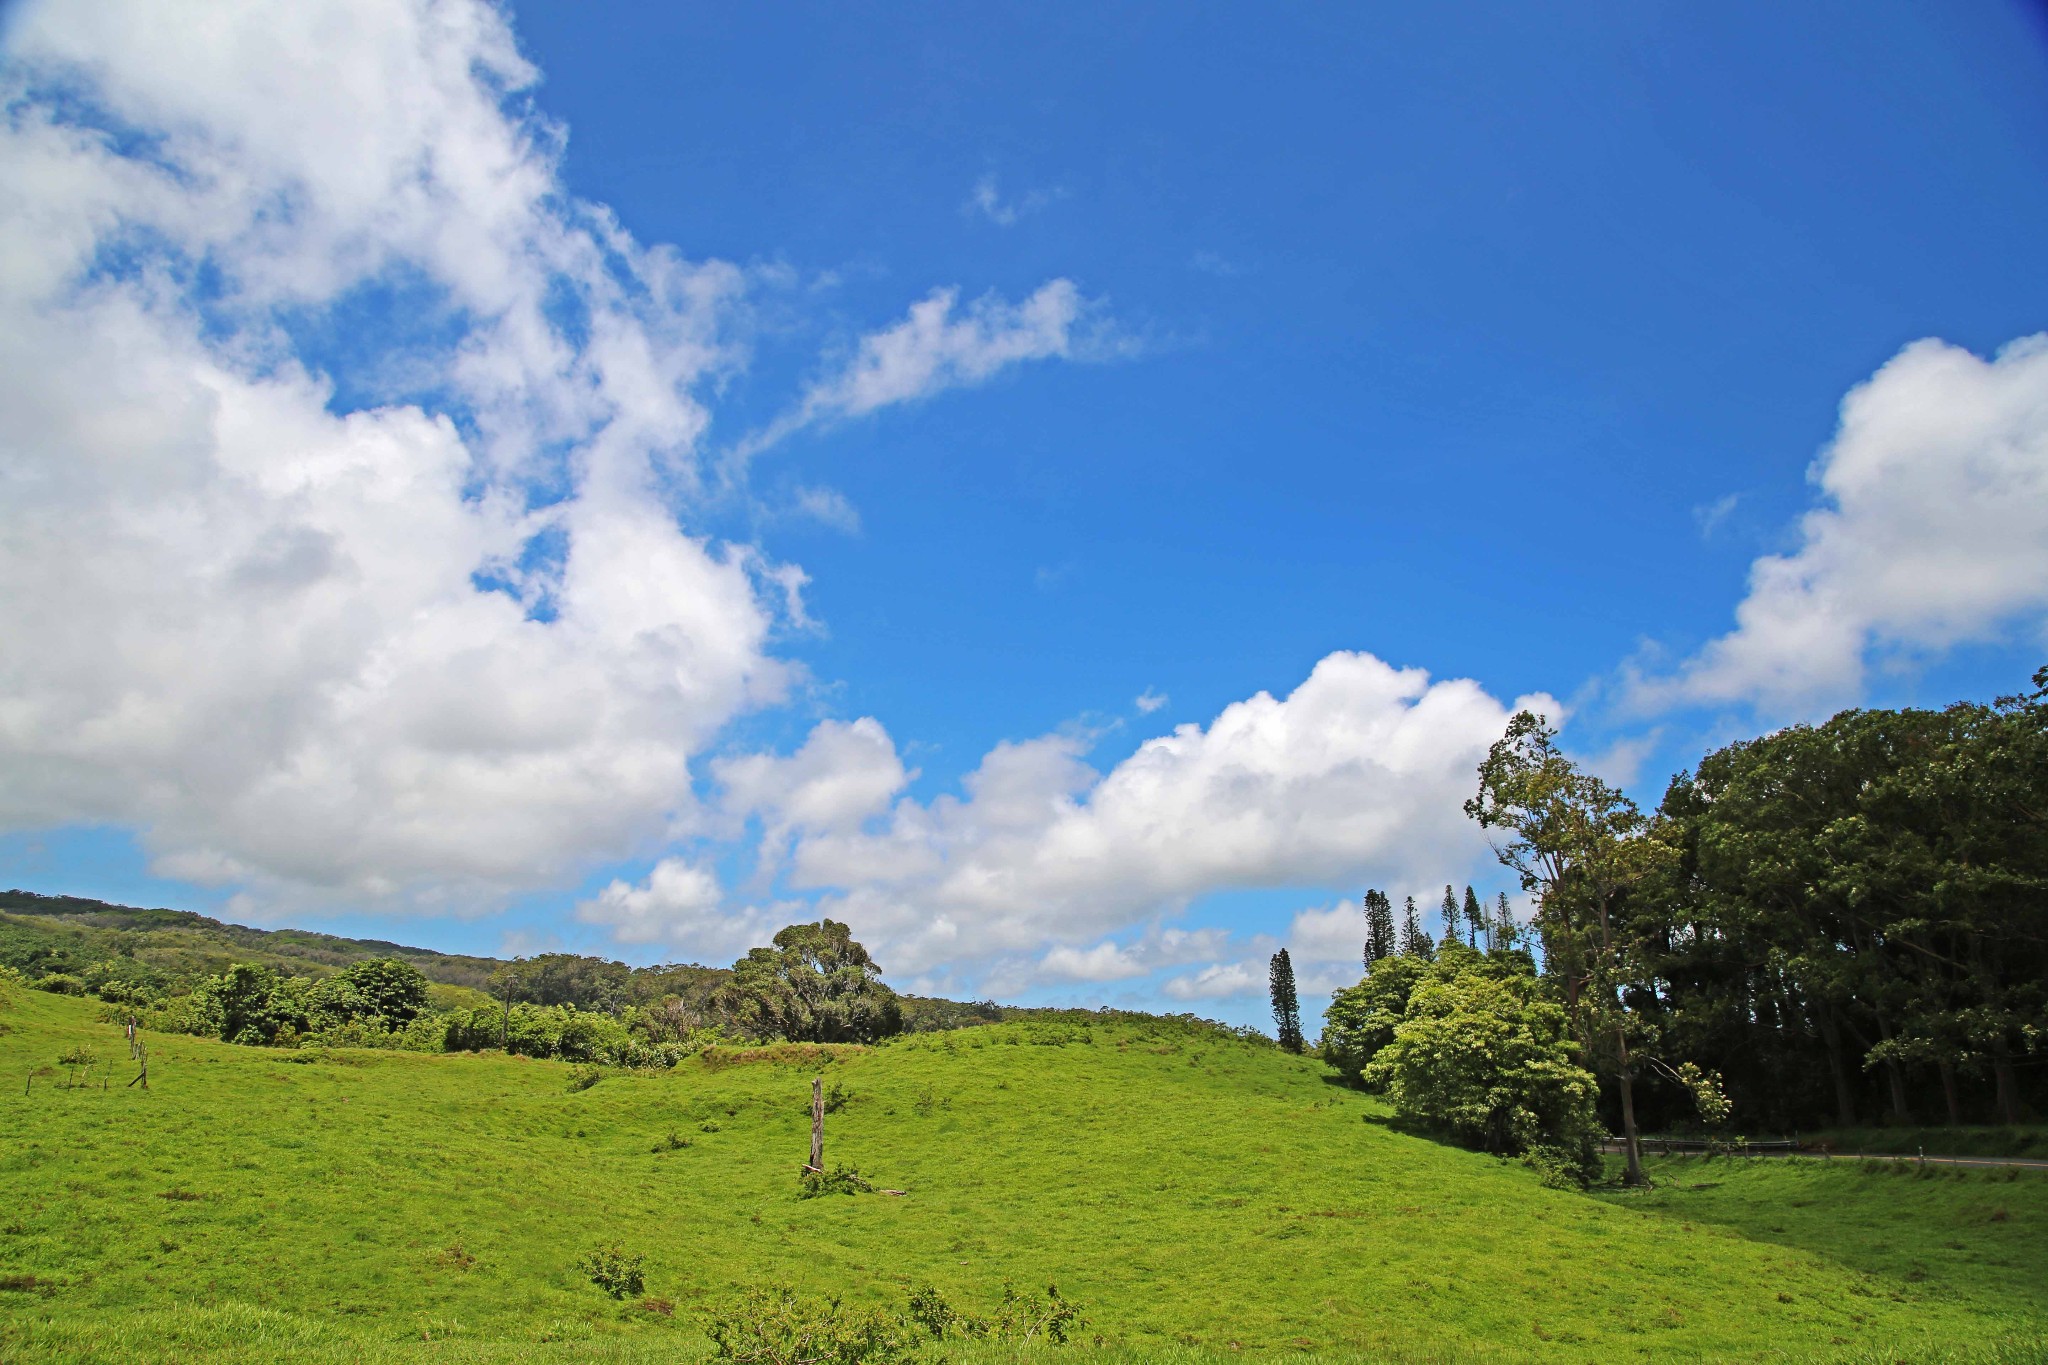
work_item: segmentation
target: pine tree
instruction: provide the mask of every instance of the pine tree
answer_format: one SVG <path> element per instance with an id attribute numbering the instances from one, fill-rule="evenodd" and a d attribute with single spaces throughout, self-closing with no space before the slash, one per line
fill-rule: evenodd
<path id="1" fill-rule="evenodd" d="M 1520 936 L 1519 930 L 1512 913 L 1507 894 L 1503 891 L 1498 897 L 1496 914 L 1494 919 L 1493 932 L 1498 946 L 1504 950 L 1515 948 Z"/>
<path id="2" fill-rule="evenodd" d="M 1434 943 L 1428 934 L 1422 929 L 1418 910 L 1412 895 L 1405 898 L 1404 915 L 1401 933 L 1400 952 L 1404 955 L 1421 957 L 1426 959 L 1434 957 Z"/>
<path id="3" fill-rule="evenodd" d="M 1295 979 L 1288 952 L 1283 948 L 1272 957 L 1270 965 L 1270 983 L 1273 1011 L 1279 1045 L 1284 1051 L 1299 1054 L 1305 1049 L 1300 1019 Z"/>
<path id="4" fill-rule="evenodd" d="M 1462 917 L 1459 903 L 1451 885 L 1446 884 L 1439 911 L 1443 926 L 1443 941 L 1464 943 L 1464 935 L 1460 927 Z"/>
<path id="5" fill-rule="evenodd" d="M 1390 897 L 1376 889 L 1370 889 L 1365 893 L 1366 941 L 1365 964 L 1369 969 L 1372 963 L 1393 954 L 1397 949 Z"/>
<path id="6" fill-rule="evenodd" d="M 1465 889 L 1463 905 L 1463 915 L 1469 929 L 1471 946 L 1477 950 L 1482 929 L 1486 927 L 1487 921 L 1485 913 L 1472 886 L 1468 885 Z M 1492 937 L 1488 933 L 1488 949 L 1492 948 Z"/>

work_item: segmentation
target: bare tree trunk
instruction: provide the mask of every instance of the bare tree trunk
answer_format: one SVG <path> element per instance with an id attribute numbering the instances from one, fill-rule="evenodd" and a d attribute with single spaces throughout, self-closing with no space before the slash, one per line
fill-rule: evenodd
<path id="1" fill-rule="evenodd" d="M 1840 1033 L 1830 1008 L 1824 1002 L 1814 1001 L 1814 1014 L 1825 1044 L 1837 1102 L 1839 1127 L 1852 1127 L 1856 1126 L 1856 1110 L 1854 1096 L 1841 1053 Z"/>
<path id="2" fill-rule="evenodd" d="M 824 1103 L 821 1078 L 814 1078 L 812 1100 L 812 1127 L 809 1166 L 822 1173 L 824 1120 Z"/>
<path id="3" fill-rule="evenodd" d="M 1937 1062 L 1938 1071 L 1943 1089 L 1949 1127 L 1961 1127 L 1963 1123 L 1953 1064 L 1945 1058 Z"/>
<path id="4" fill-rule="evenodd" d="M 2016 1079 L 2003 1039 L 1998 1039 L 1994 1048 L 1993 1072 L 1996 1092 L 1996 1101 L 2001 1121 L 2008 1125 L 2017 1125 L 2020 1121 L 2020 1109 Z"/>
<path id="5" fill-rule="evenodd" d="M 1624 1178 L 1624 1185 L 1635 1186 L 1646 1184 L 1641 1165 L 1640 1146 L 1633 1101 L 1633 1078 L 1630 1057 L 1624 1028 L 1617 1024 L 1616 1033 L 1619 1059 L 1618 1082 L 1623 1124 L 1626 1159 Z"/>

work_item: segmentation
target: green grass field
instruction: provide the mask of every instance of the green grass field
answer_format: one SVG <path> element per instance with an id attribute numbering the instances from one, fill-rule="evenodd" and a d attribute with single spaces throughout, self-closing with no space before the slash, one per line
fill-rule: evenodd
<path id="1" fill-rule="evenodd" d="M 710 1349 L 698 1325 L 703 1306 L 739 1285 L 777 1281 L 892 1304 L 926 1278 L 969 1307 L 990 1304 L 1005 1282 L 1058 1285 L 1090 1318 L 1070 1361 L 1208 1361 L 1252 1351 L 1357 1360 L 2043 1360 L 2048 1312 L 2048 1177 L 1914 1178 L 1792 1163 L 1662 1162 L 1655 1191 L 1588 1195 L 1543 1189 L 1526 1169 L 1393 1131 L 1372 1099 L 1328 1084 L 1317 1063 L 1172 1027 L 1002 1024 L 793 1061 L 786 1053 L 606 1078 L 574 1091 L 568 1065 L 487 1055 L 291 1054 L 171 1036 L 151 1038 L 151 1091 L 129 1090 L 125 1044 L 88 1001 L 18 991 L 0 1022 L 0 1361 L 696 1360 Z M 902 1195 L 797 1199 L 813 1073 L 852 1096 L 828 1121 L 828 1163 L 848 1162 Z M 574 1268 L 580 1253 L 610 1240 L 647 1256 L 647 1295 L 673 1303 L 673 1315 L 604 1297 Z M 27 1079 L 79 1045 L 115 1062 L 111 1089 L 63 1088 L 65 1069 Z"/>

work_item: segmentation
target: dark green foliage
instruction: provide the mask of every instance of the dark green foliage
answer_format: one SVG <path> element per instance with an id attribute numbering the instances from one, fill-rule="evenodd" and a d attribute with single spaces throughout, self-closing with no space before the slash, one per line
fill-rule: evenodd
<path id="1" fill-rule="evenodd" d="M 1426 958 L 1433 956 L 1434 946 L 1432 939 L 1422 927 L 1419 913 L 1412 895 L 1405 898 L 1399 945 L 1399 953 Z"/>
<path id="2" fill-rule="evenodd" d="M 1304 1040 L 1301 1027 L 1296 981 L 1287 949 L 1282 949 L 1271 957 L 1269 968 L 1269 983 L 1272 1009 L 1276 1027 L 1276 1037 L 1282 1050 L 1298 1054 L 1304 1050 Z"/>
<path id="3" fill-rule="evenodd" d="M 582 1066 L 572 1071 L 566 1088 L 573 1093 L 590 1089 L 599 1083 L 604 1077 L 604 1070 L 595 1066 Z"/>
<path id="4" fill-rule="evenodd" d="M 1472 886 L 1468 885 L 1465 890 L 1462 908 L 1462 914 L 1469 931 L 1469 945 L 1475 948 L 1480 947 L 1482 934 L 1488 927 L 1487 915 L 1480 903 Z M 1488 932 L 1485 945 L 1489 949 L 1495 947 Z"/>
<path id="5" fill-rule="evenodd" d="M 848 925 L 827 919 L 815 924 L 790 925 L 777 933 L 770 948 L 755 948 L 734 965 L 731 978 L 714 993 L 713 1003 L 744 1037 L 812 1042 L 873 1042 L 902 1030 L 902 1012 L 896 993 L 880 981 L 879 968 L 862 945 L 851 939 Z"/>
<path id="6" fill-rule="evenodd" d="M 1398 951 L 1390 898 L 1384 892 L 1370 888 L 1364 895 L 1364 909 L 1366 928 L 1364 961 L 1368 968 L 1374 962 L 1389 956 Z"/>
<path id="7" fill-rule="evenodd" d="M 83 995 L 87 993 L 86 985 L 81 978 L 66 973 L 52 972 L 37 979 L 35 983 L 37 988 L 54 994 L 65 995 Z"/>
<path id="8" fill-rule="evenodd" d="M 835 1165 L 831 1170 L 822 1172 L 806 1169 L 800 1175 L 799 1199 L 808 1199 L 832 1195 L 858 1195 L 875 1193 L 875 1186 L 854 1167 Z"/>
<path id="9" fill-rule="evenodd" d="M 561 953 L 516 959 L 500 966 L 490 975 L 489 992 L 500 999 L 546 1006 L 572 1006 L 581 1011 L 613 1011 L 626 1004 L 632 973 L 625 964 L 600 958 Z"/>
<path id="10" fill-rule="evenodd" d="M 584 1254 L 578 1261 L 578 1267 L 587 1274 L 592 1283 L 616 1300 L 639 1296 L 644 1292 L 643 1256 L 636 1254 L 628 1254 L 616 1243 L 598 1247 Z"/>

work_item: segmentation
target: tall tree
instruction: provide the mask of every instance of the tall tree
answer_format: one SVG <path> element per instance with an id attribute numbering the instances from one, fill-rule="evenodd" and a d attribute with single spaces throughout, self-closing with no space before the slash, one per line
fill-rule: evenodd
<path id="1" fill-rule="evenodd" d="M 1468 884 L 1464 894 L 1462 912 L 1470 933 L 1470 945 L 1476 949 L 1480 946 L 1481 933 L 1487 926 L 1486 916 L 1472 886 Z M 1493 946 L 1491 934 L 1487 933 L 1487 947 L 1490 952 Z"/>
<path id="2" fill-rule="evenodd" d="M 1460 904 L 1451 885 L 1447 884 L 1439 907 L 1439 914 L 1443 924 L 1444 941 L 1463 944 L 1465 940 Z"/>
<path id="3" fill-rule="evenodd" d="M 1634 1092 L 1642 1027 L 1630 1009 L 1630 989 L 1643 981 L 1643 948 L 1631 918 L 1630 893 L 1655 873 L 1667 850 L 1663 843 L 1645 837 L 1649 822 L 1624 794 L 1578 768 L 1555 746 L 1556 731 L 1539 715 L 1518 711 L 1479 769 L 1480 789 L 1464 808 L 1483 828 L 1504 830 L 1510 837 L 1496 853 L 1539 898 L 1538 920 L 1546 967 L 1560 976 L 1566 1008 L 1590 1065 L 1604 1061 L 1618 1088 L 1626 1156 L 1625 1183 L 1643 1184 Z"/>
<path id="4" fill-rule="evenodd" d="M 1304 1042 L 1300 1018 L 1295 978 L 1288 951 L 1283 948 L 1271 957 L 1269 973 L 1271 1000 L 1279 1045 L 1285 1051 L 1298 1054 L 1304 1051 Z"/>
<path id="5" fill-rule="evenodd" d="M 1514 948 L 1519 940 L 1519 926 L 1515 920 L 1507 893 L 1498 893 L 1496 908 L 1489 927 L 1489 944 L 1505 950 Z"/>
<path id="6" fill-rule="evenodd" d="M 1395 953 L 1397 945 L 1390 898 L 1377 889 L 1370 889 L 1365 893 L 1364 908 L 1366 923 L 1365 965 L 1369 969 L 1372 963 Z"/>
<path id="7" fill-rule="evenodd" d="M 1405 955 L 1418 956 L 1426 959 L 1434 956 L 1434 942 L 1422 927 L 1419 913 L 1414 898 L 1411 894 L 1405 898 L 1403 920 L 1401 928 L 1400 952 Z"/>

